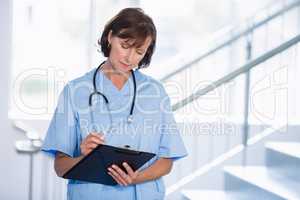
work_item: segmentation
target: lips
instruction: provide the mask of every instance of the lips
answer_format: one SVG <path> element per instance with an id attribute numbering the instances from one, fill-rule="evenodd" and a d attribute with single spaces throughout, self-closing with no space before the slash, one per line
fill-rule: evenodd
<path id="1" fill-rule="evenodd" d="M 120 61 L 121 65 L 125 68 L 128 68 L 130 65 L 125 64 L 121 62 Z"/>

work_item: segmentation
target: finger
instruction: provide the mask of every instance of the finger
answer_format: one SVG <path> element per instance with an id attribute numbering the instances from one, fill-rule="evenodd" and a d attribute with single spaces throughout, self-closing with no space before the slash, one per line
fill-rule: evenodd
<path id="1" fill-rule="evenodd" d="M 111 171 L 118 179 L 120 181 L 125 185 L 127 185 L 128 184 L 124 178 L 123 179 L 123 175 L 119 174 L 118 171 L 114 170 L 116 169 L 111 168 Z"/>
<path id="2" fill-rule="evenodd" d="M 98 144 L 103 144 L 104 142 L 104 140 L 102 140 L 97 137 L 89 137 L 87 140 L 88 143 L 92 142 Z"/>
<path id="3" fill-rule="evenodd" d="M 98 147 L 97 146 L 100 144 L 91 141 L 89 142 L 83 142 L 80 146 L 80 147 L 82 151 L 83 152 L 89 151 L 88 152 L 88 153 L 94 149 Z M 86 152 L 85 154 L 87 154 Z"/>
<path id="4" fill-rule="evenodd" d="M 96 140 L 98 140 L 103 141 L 104 139 L 104 137 L 102 137 L 97 134 L 98 135 L 91 135 L 93 134 L 89 135 L 89 139 L 92 138 Z"/>
<path id="5" fill-rule="evenodd" d="M 110 172 L 107 173 L 120 185 L 123 186 L 123 184 L 119 181 L 117 177 L 116 177 Z"/>
<path id="6" fill-rule="evenodd" d="M 127 173 L 125 172 L 120 168 L 116 165 L 112 165 L 112 168 L 119 174 L 124 178 L 125 178 L 129 175 L 125 174 Z"/>
<path id="7" fill-rule="evenodd" d="M 104 135 L 101 133 L 92 132 L 90 135 L 98 138 L 101 140 L 104 140 Z"/>
<path id="8" fill-rule="evenodd" d="M 89 154 L 92 150 L 90 149 L 85 149 L 81 151 L 83 155 L 85 155 Z"/>
<path id="9" fill-rule="evenodd" d="M 104 137 L 105 137 L 103 133 L 97 133 L 98 136 L 100 136 L 100 138 L 104 139 Z"/>
<path id="10" fill-rule="evenodd" d="M 95 149 L 98 145 L 99 144 L 93 143 L 88 143 L 86 146 L 86 148 L 91 149 Z"/>
<path id="11" fill-rule="evenodd" d="M 108 172 L 108 173 L 119 185 L 124 186 L 118 179 L 118 178 L 114 176 L 111 172 Z"/>
<path id="12" fill-rule="evenodd" d="M 99 145 L 95 143 L 88 143 L 86 144 L 82 144 L 80 148 L 84 155 L 88 154 L 89 153 Z"/>
<path id="13" fill-rule="evenodd" d="M 112 168 L 108 168 L 109 171 L 113 174 L 115 178 L 125 186 L 127 185 L 127 183 L 117 171 Z"/>
<path id="14" fill-rule="evenodd" d="M 104 144 L 104 141 L 99 141 L 90 140 L 86 141 L 86 144 L 96 144 L 97 145 Z"/>
<path id="15" fill-rule="evenodd" d="M 133 175 L 134 177 L 135 173 L 131 167 L 129 165 L 129 163 L 128 165 L 125 161 L 123 164 L 123 165 L 126 170 L 128 175 L 132 177 Z"/>
<path id="16" fill-rule="evenodd" d="M 111 168 L 108 169 L 110 173 L 111 173 L 113 177 L 120 185 L 124 186 L 128 185 L 126 183 L 121 177 L 118 173 Z"/>
<path id="17" fill-rule="evenodd" d="M 115 171 L 121 176 L 123 180 L 125 180 L 127 184 L 131 184 L 132 183 L 132 179 L 129 175 L 116 165 L 114 165 L 112 166 Z"/>

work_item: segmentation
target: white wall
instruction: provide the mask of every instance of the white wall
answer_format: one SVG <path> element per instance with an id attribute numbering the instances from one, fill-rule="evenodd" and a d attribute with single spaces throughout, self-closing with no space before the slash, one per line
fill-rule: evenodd
<path id="1" fill-rule="evenodd" d="M 0 0 L 0 70 L 0 89 L 1 93 L 0 102 L 0 128 L 1 132 L 0 145 L 0 175 L 1 179 L 0 184 L 0 199 L 4 199 L 15 200 L 20 199 L 25 200 L 29 197 L 27 196 L 28 188 L 28 175 L 29 157 L 26 155 L 22 156 L 17 154 L 14 147 L 14 142 L 18 139 L 22 139 L 23 134 L 13 129 L 12 124 L 8 119 L 7 115 L 8 111 L 9 87 L 9 77 L 11 66 L 11 54 L 12 42 L 11 38 L 12 34 L 12 0 Z"/>

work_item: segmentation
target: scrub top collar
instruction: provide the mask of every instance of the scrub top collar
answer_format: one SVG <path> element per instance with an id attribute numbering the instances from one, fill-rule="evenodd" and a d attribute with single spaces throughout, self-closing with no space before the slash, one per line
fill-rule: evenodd
<path id="1" fill-rule="evenodd" d="M 97 88 L 99 91 L 105 93 L 103 94 L 109 97 L 110 96 L 116 97 L 114 96 L 126 96 L 131 94 L 133 95 L 134 88 L 133 85 L 133 79 L 131 74 L 125 83 L 124 83 L 123 87 L 119 90 L 112 82 L 103 72 L 104 71 L 100 70 L 99 71 L 96 77 L 96 82 Z M 134 71 L 137 85 L 138 88 L 138 83 L 137 78 L 138 80 L 138 75 L 137 71 Z M 93 73 L 96 71 L 94 68 Z"/>

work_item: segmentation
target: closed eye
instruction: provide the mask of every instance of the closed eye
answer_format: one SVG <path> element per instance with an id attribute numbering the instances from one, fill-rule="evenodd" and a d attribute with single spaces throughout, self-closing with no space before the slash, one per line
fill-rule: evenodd
<path id="1" fill-rule="evenodd" d="M 127 49 L 130 47 L 128 44 L 126 44 L 122 43 L 121 46 L 122 48 Z"/>
<path id="2" fill-rule="evenodd" d="M 144 53 L 145 52 L 138 51 L 136 52 L 140 55 L 143 55 Z"/>
<path id="3" fill-rule="evenodd" d="M 146 52 L 142 49 L 137 48 L 137 53 L 141 55 L 145 53 Z"/>

